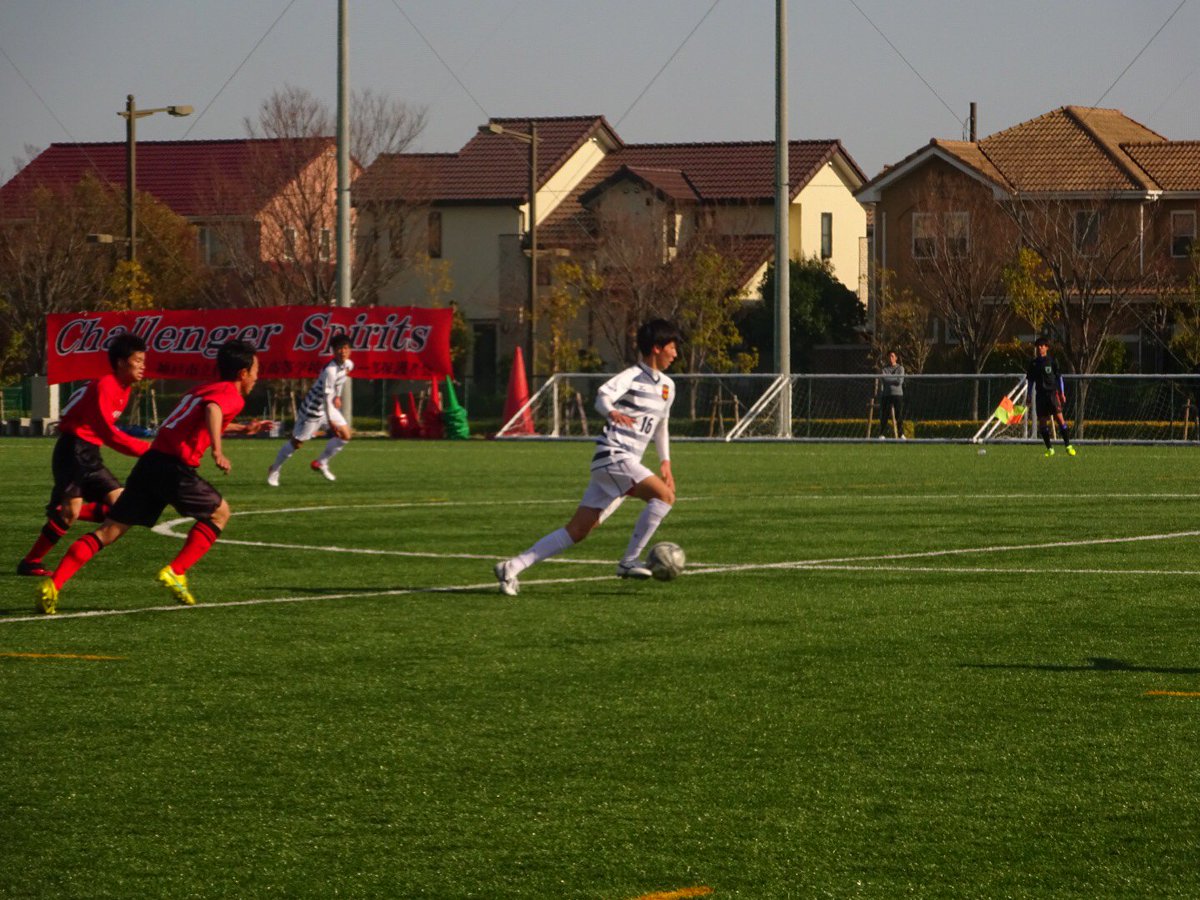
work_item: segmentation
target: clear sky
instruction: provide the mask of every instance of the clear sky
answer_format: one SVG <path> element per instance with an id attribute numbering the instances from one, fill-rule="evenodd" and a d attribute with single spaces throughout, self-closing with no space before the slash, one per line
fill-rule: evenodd
<path id="1" fill-rule="evenodd" d="M 1200 139 L 1200 0 L 1153 0 L 789 0 L 790 137 L 841 140 L 869 177 L 935 137 L 962 138 L 970 101 L 978 101 L 980 137 L 1068 104 L 1111 106 L 1172 139 Z M 774 136 L 774 0 L 660 0 L 348 0 L 351 84 L 428 108 L 428 126 L 414 149 L 452 152 L 489 116 L 605 115 L 627 142 L 769 140 Z M 274 89 L 296 85 L 334 105 L 336 78 L 336 7 L 334 0 L 3 0 L 0 4 L 0 177 L 15 174 L 14 159 L 57 141 L 123 141 L 125 123 L 115 115 L 131 92 L 143 108 L 190 103 L 197 111 L 190 119 L 155 116 L 139 124 L 139 140 L 243 137 L 243 122 Z"/>

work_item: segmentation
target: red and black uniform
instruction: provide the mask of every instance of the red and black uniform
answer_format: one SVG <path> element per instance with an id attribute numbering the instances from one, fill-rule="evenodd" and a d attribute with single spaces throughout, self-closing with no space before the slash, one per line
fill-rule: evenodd
<path id="1" fill-rule="evenodd" d="M 69 526 L 61 508 L 75 498 L 82 498 L 85 502 L 80 510 L 80 518 L 89 521 L 103 521 L 108 511 L 106 500 L 112 492 L 121 488 L 120 482 L 104 465 L 100 452 L 101 445 L 131 456 L 140 457 L 149 449 L 149 442 L 133 437 L 113 426 L 128 404 L 132 385 L 125 385 L 112 373 L 88 383 L 69 398 L 59 423 L 60 434 L 52 454 L 53 487 L 46 509 L 47 520 L 34 544 L 18 566 L 18 574 L 43 575 L 46 571 L 41 563 L 44 557 L 68 531 Z"/>
<path id="2" fill-rule="evenodd" d="M 153 526 L 167 505 L 171 504 L 180 514 L 202 521 L 207 520 L 222 502 L 221 494 L 199 475 L 196 468 L 212 443 L 207 424 L 207 407 L 215 404 L 222 413 L 222 433 L 244 406 L 244 398 L 235 382 L 219 381 L 196 389 L 185 395 L 171 414 L 163 421 L 149 450 L 135 465 L 128 478 L 125 490 L 111 511 L 110 518 L 123 524 Z"/>
<path id="3" fill-rule="evenodd" d="M 89 383 L 74 393 L 64 407 L 59 425 L 60 436 L 53 451 L 52 468 L 55 483 L 46 512 L 51 516 L 63 502 L 80 496 L 87 502 L 102 503 L 109 493 L 120 488 L 120 483 L 104 465 L 100 455 L 100 446 L 106 446 L 129 456 L 140 457 L 150 448 L 150 442 L 133 437 L 113 426 L 127 405 L 131 390 L 110 373 Z"/>

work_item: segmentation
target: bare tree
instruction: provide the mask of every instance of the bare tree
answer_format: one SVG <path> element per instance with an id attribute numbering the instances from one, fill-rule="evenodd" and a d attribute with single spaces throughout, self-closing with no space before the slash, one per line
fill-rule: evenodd
<path id="1" fill-rule="evenodd" d="M 206 225 L 210 263 L 225 271 L 217 302 L 238 302 L 258 306 L 282 304 L 330 304 L 336 300 L 336 205 L 337 173 L 334 116 L 325 104 L 302 88 L 287 86 L 263 101 L 256 120 L 244 120 L 247 133 L 254 143 L 246 171 L 213 174 L 216 209 L 241 211 Z M 354 225 L 364 210 L 369 212 L 370 232 L 355 237 L 351 273 L 351 294 L 361 301 L 372 302 L 380 287 L 413 262 L 424 231 L 411 226 L 413 207 L 371 188 L 360 192 L 357 183 L 364 167 L 381 154 L 399 154 L 421 133 L 426 113 L 369 91 L 354 94 L 351 108 L 352 180 L 355 184 Z"/>

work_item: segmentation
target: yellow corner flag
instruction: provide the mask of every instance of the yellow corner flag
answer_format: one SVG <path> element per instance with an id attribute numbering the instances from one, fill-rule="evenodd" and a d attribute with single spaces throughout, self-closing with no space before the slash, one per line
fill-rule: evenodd
<path id="1" fill-rule="evenodd" d="M 1015 405 L 1010 398 L 1006 396 L 1000 402 L 993 414 L 994 417 L 1006 425 L 1012 425 L 1020 423 L 1028 407 Z"/>

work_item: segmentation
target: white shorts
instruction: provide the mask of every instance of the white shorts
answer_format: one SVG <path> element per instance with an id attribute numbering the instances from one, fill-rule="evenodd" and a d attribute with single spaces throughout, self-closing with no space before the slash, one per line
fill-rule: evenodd
<path id="1" fill-rule="evenodd" d="M 606 510 L 627 495 L 636 484 L 655 474 L 637 460 L 622 460 L 603 467 L 592 470 L 589 484 L 579 505 L 588 508 Z"/>
<path id="2" fill-rule="evenodd" d="M 305 442 L 311 439 L 322 430 L 330 426 L 330 420 L 328 416 L 322 414 L 313 418 L 299 418 L 296 422 L 292 434 L 293 439 L 300 442 Z M 339 416 L 340 422 L 332 423 L 338 425 L 345 424 L 344 417 Z"/>

